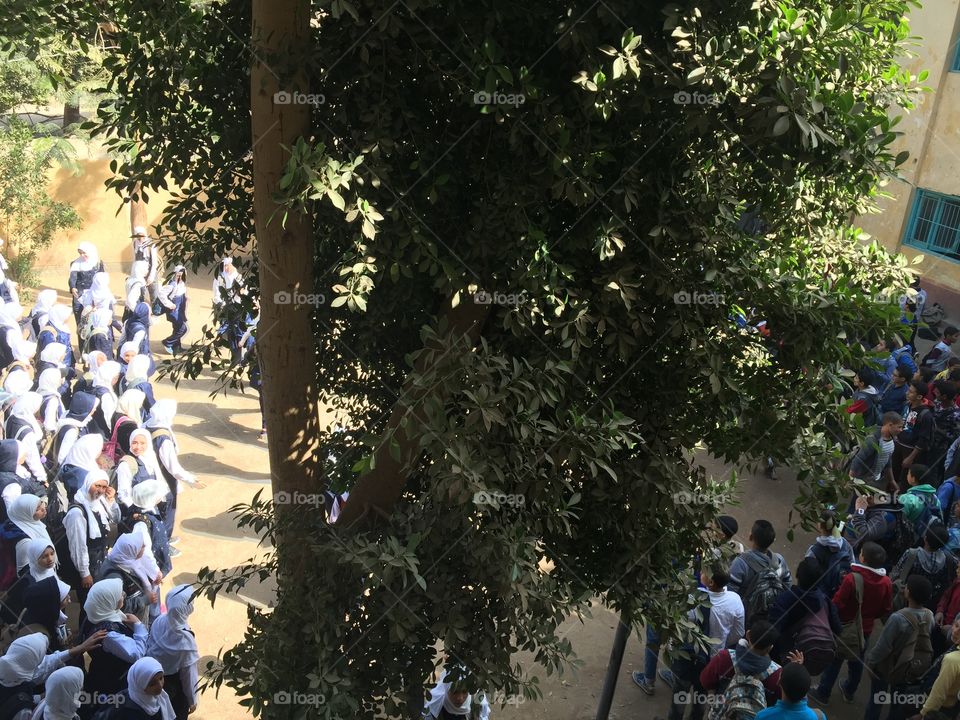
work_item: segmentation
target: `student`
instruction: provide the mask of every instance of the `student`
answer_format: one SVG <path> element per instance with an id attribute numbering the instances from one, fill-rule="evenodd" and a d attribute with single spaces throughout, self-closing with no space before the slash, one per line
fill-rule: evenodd
<path id="1" fill-rule="evenodd" d="M 120 390 L 125 392 L 131 389 L 136 389 L 142 392 L 141 408 L 137 415 L 141 422 L 156 401 L 152 386 L 149 380 L 150 358 L 144 355 L 136 355 L 130 361 L 127 366 L 124 377 L 120 380 Z"/>
<path id="2" fill-rule="evenodd" d="M 925 606 L 932 611 L 936 608 L 940 597 L 952 582 L 957 572 L 957 560 L 943 549 L 949 540 L 949 536 L 945 527 L 942 523 L 935 522 L 930 524 L 924 536 L 922 548 L 912 548 L 904 553 L 890 575 L 891 580 L 896 587 L 902 587 L 911 576 L 924 576 L 931 584 L 930 597 Z"/>
<path id="3" fill-rule="evenodd" d="M 235 267 L 233 259 L 228 257 L 222 260 L 218 274 L 214 278 L 212 290 L 212 300 L 215 319 L 221 322 L 218 334 L 224 336 L 231 351 L 231 363 L 236 364 L 241 358 L 241 346 L 240 340 L 243 333 L 239 306 L 241 295 L 245 293 L 244 281 Z"/>
<path id="4" fill-rule="evenodd" d="M 112 350 L 109 355 L 101 351 L 93 350 L 83 356 L 85 371 L 78 377 L 74 386 L 74 392 L 89 392 L 93 386 L 93 382 L 97 369 L 113 355 Z"/>
<path id="5" fill-rule="evenodd" d="M 903 365 L 898 365 L 893 373 L 891 381 L 884 390 L 879 401 L 879 409 L 881 413 L 892 412 L 902 413 L 906 405 L 906 395 L 908 383 L 912 380 L 915 370 Z"/>
<path id="6" fill-rule="evenodd" d="M 146 286 L 146 276 L 149 270 L 148 264 L 143 261 L 135 261 L 132 266 L 131 271 L 131 275 L 125 280 L 125 305 L 121 320 L 124 324 L 129 319 L 134 312 L 135 308 L 141 303 L 148 303 L 149 297 L 149 293 Z"/>
<path id="7" fill-rule="evenodd" d="M 70 317 L 70 309 L 63 305 L 55 304 L 48 313 L 47 324 L 38 335 L 37 342 L 38 351 L 42 354 L 47 345 L 54 343 L 61 343 L 65 348 L 65 353 L 62 361 L 65 366 L 72 368 L 75 362 L 73 354 L 71 336 L 66 320 Z"/>
<path id="8" fill-rule="evenodd" d="M 726 588 L 730 572 L 720 560 L 701 571 L 700 581 L 706 590 L 709 605 L 703 605 L 690 611 L 688 616 L 710 640 L 710 653 L 701 653 L 690 643 L 681 648 L 692 657 L 675 659 L 670 670 L 664 669 L 658 674 L 674 691 L 667 720 L 682 720 L 686 704 L 679 702 L 678 693 L 693 693 L 694 708 L 692 712 L 693 720 L 703 717 L 704 707 L 698 700 L 704 693 L 699 681 L 700 674 L 711 658 L 724 648 L 735 647 L 744 635 L 744 610 L 740 596 Z"/>
<path id="9" fill-rule="evenodd" d="M 832 597 L 839 587 L 843 577 L 848 573 L 855 558 L 852 546 L 840 533 L 839 521 L 835 511 L 828 509 L 821 513 L 818 528 L 819 534 L 814 544 L 807 549 L 806 557 L 815 558 L 819 565 L 819 578 L 817 585 L 828 597 Z"/>
<path id="10" fill-rule="evenodd" d="M 127 451 L 130 437 L 134 430 L 139 429 L 142 419 L 141 414 L 145 397 L 142 391 L 138 389 L 128 389 L 119 398 L 115 412 L 111 419 L 112 427 L 110 442 L 116 442 L 116 450 L 114 458 L 115 463 L 119 461 Z"/>
<path id="11" fill-rule="evenodd" d="M 78 245 L 78 258 L 71 263 L 68 285 L 73 299 L 73 312 L 77 327 L 80 327 L 83 308 L 80 298 L 84 291 L 91 288 L 95 274 L 105 271 L 103 264 L 94 245 L 84 241 Z"/>
<path id="12" fill-rule="evenodd" d="M 944 380 L 938 380 L 933 383 L 935 397 L 933 409 L 934 433 L 930 456 L 930 484 L 939 487 L 945 476 L 945 460 L 951 446 L 960 436 L 960 410 L 955 403 L 958 393 L 958 385 L 952 381 Z M 945 506 L 943 510 L 947 510 L 949 506 Z"/>
<path id="13" fill-rule="evenodd" d="M 56 290 L 48 288 L 40 291 L 37 295 L 36 303 L 29 315 L 29 322 L 31 339 L 36 340 L 40 332 L 48 323 L 48 316 L 51 309 L 57 302 L 58 295 Z"/>
<path id="14" fill-rule="evenodd" d="M 178 585 L 166 595 L 166 612 L 151 625 L 147 647 L 147 655 L 156 659 L 162 667 L 164 675 L 164 684 L 176 715 L 176 720 L 187 720 L 187 716 L 196 711 L 198 704 L 198 665 L 200 656 L 195 636 L 189 625 L 188 618 L 193 611 L 194 588 L 190 585 Z"/>
<path id="15" fill-rule="evenodd" d="M 109 274 L 101 271 L 94 275 L 91 283 L 91 287 L 84 291 L 80 297 L 80 303 L 84 306 L 85 310 L 106 310 L 112 312 L 116 300 L 109 287 L 110 281 Z"/>
<path id="16" fill-rule="evenodd" d="M 881 546 L 873 542 L 865 542 L 860 550 L 859 562 L 852 564 L 850 573 L 843 580 L 833 599 L 842 623 L 854 622 L 859 612 L 864 643 L 860 650 L 859 659 L 847 660 L 847 680 L 839 684 L 840 693 L 847 702 L 852 702 L 863 674 L 863 656 L 876 620 L 888 615 L 892 611 L 893 587 L 884 567 L 887 555 Z M 819 685 L 811 695 L 817 700 L 825 704 L 829 701 L 830 695 L 844 663 L 843 657 L 839 652 L 834 661 L 821 675 Z"/>
<path id="17" fill-rule="evenodd" d="M 61 467 L 76 441 L 89 432 L 88 426 L 99 403 L 97 397 L 85 392 L 76 392 L 71 399 L 67 413 L 61 419 L 58 424 L 54 441 L 50 451 L 49 459 L 55 461 L 55 467 Z"/>
<path id="18" fill-rule="evenodd" d="M 36 364 L 36 378 L 49 369 L 54 369 L 61 375 L 61 381 L 58 390 L 67 403 L 71 394 L 70 382 L 76 377 L 76 371 L 65 363 L 68 347 L 59 342 L 54 342 L 45 346 L 39 355 L 39 360 Z M 33 389 L 37 387 L 36 382 Z"/>
<path id="19" fill-rule="evenodd" d="M 760 680 L 764 688 L 768 707 L 775 702 L 779 694 L 780 666 L 770 659 L 770 651 L 779 638 L 779 634 L 770 622 L 762 618 L 758 618 L 750 623 L 749 629 L 746 633 L 746 648 L 742 643 L 734 649 L 725 649 L 718 652 L 710 661 L 700 674 L 700 683 L 706 693 L 714 693 L 722 689 L 726 683 L 734 677 L 736 671 Z"/>
<path id="20" fill-rule="evenodd" d="M 20 634 L 28 634 L 34 632 L 41 632 L 48 638 L 50 652 L 57 652 L 65 648 L 68 635 L 66 614 L 63 612 L 70 603 L 70 586 L 54 576 L 30 584 L 23 592 L 24 611 L 15 627 Z"/>
<path id="21" fill-rule="evenodd" d="M 121 370 L 119 363 L 112 361 L 107 361 L 99 367 L 95 376 L 91 393 L 99 399 L 99 406 L 95 409 L 90 429 L 100 433 L 104 439 L 109 439 L 112 433 L 112 428 L 109 423 L 115 411 L 118 398 L 115 389 L 120 376 Z"/>
<path id="22" fill-rule="evenodd" d="M 721 547 L 725 555 L 729 554 L 731 560 L 744 552 L 744 545 L 734 538 L 739 530 L 739 525 L 737 521 L 733 516 L 726 515 L 722 515 L 717 518 L 716 527 L 720 537 Z"/>
<path id="23" fill-rule="evenodd" d="M 38 420 L 42 398 L 38 393 L 30 391 L 26 393 L 15 402 L 8 415 L 5 429 L 7 438 L 16 440 L 21 443 L 21 448 L 25 455 L 25 465 L 36 482 L 46 485 L 47 481 L 47 473 L 40 455 L 40 449 L 43 439 L 43 431 Z"/>
<path id="24" fill-rule="evenodd" d="M 151 437 L 160 472 L 169 489 L 165 514 L 165 519 L 168 539 L 172 542 L 177 542 L 173 536 L 178 497 L 181 482 L 195 489 L 203 489 L 205 485 L 197 480 L 196 476 L 184 469 L 179 462 L 179 446 L 172 428 L 177 409 L 176 400 L 163 399 L 156 402 L 146 423 L 146 427 L 151 431 Z"/>
<path id="25" fill-rule="evenodd" d="M 485 696 L 481 695 L 477 697 L 471 695 L 467 689 L 446 681 L 447 672 L 444 672 L 437 684 L 431 691 L 431 698 L 425 703 L 424 714 L 424 720 L 455 720 L 461 717 L 471 717 L 478 716 L 480 720 L 489 720 L 490 714 L 490 708 Z M 480 705 L 479 714 L 474 706 L 479 699 Z"/>
<path id="26" fill-rule="evenodd" d="M 165 679 L 161 664 L 153 657 L 143 657 L 132 665 L 127 674 L 127 688 L 123 695 L 128 700 L 119 706 L 120 713 L 118 720 L 171 720 L 178 716 L 165 689 Z"/>
<path id="27" fill-rule="evenodd" d="M 256 345 L 256 333 L 259 321 L 259 314 L 252 319 L 240 340 L 239 346 L 240 350 L 240 360 L 246 364 L 250 387 L 257 391 L 261 422 L 261 430 L 257 440 L 266 440 L 265 420 L 263 402 L 263 395 L 262 372 L 260 367 Z M 258 301 L 254 300 L 256 307 L 259 308 Z"/>
<path id="28" fill-rule="evenodd" d="M 946 369 L 948 360 L 951 356 L 951 346 L 955 343 L 960 332 L 955 326 L 947 326 L 944 331 L 942 337 L 924 357 L 921 362 L 921 367 L 925 367 L 931 369 L 934 373 L 938 373 Z"/>
<path id="29" fill-rule="evenodd" d="M 956 713 L 958 694 L 960 690 L 960 649 L 956 646 L 960 645 L 960 617 L 956 617 L 949 627 L 950 638 L 953 646 L 952 650 L 943 656 L 937 677 L 932 687 L 926 696 L 926 700 L 920 713 L 914 716 L 911 720 L 929 717 L 954 717 Z"/>
<path id="30" fill-rule="evenodd" d="M 938 628 L 944 637 L 949 637 L 950 633 L 950 628 L 960 612 L 960 564 L 958 564 L 957 575 L 953 580 L 951 584 L 941 596 L 935 608 L 935 618 Z"/>
<path id="31" fill-rule="evenodd" d="M 144 562 L 144 556 L 148 551 L 142 535 L 138 532 L 123 534 L 119 536 L 95 575 L 96 582 L 111 578 L 118 578 L 123 583 L 124 601 L 121 610 L 125 613 L 135 615 L 143 622 L 147 621 L 149 606 L 158 601 L 153 586 L 160 583 L 155 573 L 152 577 L 147 574 L 147 568 L 153 567 L 149 561 Z"/>
<path id="32" fill-rule="evenodd" d="M 856 498 L 854 512 L 850 517 L 846 530 L 849 534 L 848 538 L 856 551 L 867 541 L 876 542 L 883 548 L 886 554 L 887 570 L 892 569 L 893 565 L 907 550 L 915 546 L 917 542 L 913 524 L 907 521 L 904 515 L 903 508 L 899 503 L 889 503 L 889 496 L 860 496 Z"/>
<path id="33" fill-rule="evenodd" d="M 119 579 L 106 579 L 92 585 L 84 603 L 86 617 L 80 624 L 80 638 L 87 639 L 100 632 L 103 639 L 101 647 L 90 652 L 91 661 L 85 680 L 85 691 L 114 694 L 126 688 L 127 672 L 131 666 L 145 655 L 147 632 L 145 627 L 135 615 L 122 613 L 120 609 L 124 603 L 122 583 Z"/>
<path id="34" fill-rule="evenodd" d="M 750 550 L 737 557 L 731 565 L 728 587 L 731 591 L 737 592 L 743 601 L 748 623 L 752 620 L 753 615 L 762 614 L 768 611 L 779 592 L 790 585 L 791 577 L 789 569 L 781 554 L 770 551 L 770 547 L 776 539 L 776 533 L 770 521 L 759 519 L 753 524 L 749 538 Z"/>
<path id="35" fill-rule="evenodd" d="M 66 413 L 66 409 L 60 392 L 61 372 L 53 367 L 42 372 L 38 377 L 36 391 L 41 397 L 39 416 L 44 438 L 48 438 L 56 433 L 60 422 Z"/>
<path id="36" fill-rule="evenodd" d="M 880 425 L 865 441 L 851 461 L 849 473 L 851 478 L 861 480 L 878 489 L 893 493 L 898 489 L 893 472 L 892 460 L 895 449 L 895 442 L 903 427 L 903 419 L 897 412 L 885 412 L 881 418 Z"/>
<path id="37" fill-rule="evenodd" d="M 0 440 L 0 488 L 2 488 L 2 502 L 0 502 L 0 522 L 6 521 L 8 517 L 8 509 L 19 496 L 25 493 L 33 494 L 39 496 L 46 491 L 46 487 L 29 477 L 20 476 L 18 470 L 23 461 L 25 454 L 18 442 L 14 440 Z"/>
<path id="38" fill-rule="evenodd" d="M 156 584 L 172 570 L 170 546 L 163 514 L 159 508 L 168 496 L 167 484 L 160 480 L 147 480 L 134 487 L 132 493 L 132 503 L 123 520 L 124 526 L 132 531 L 137 530 L 144 536 L 146 548 L 153 556 L 157 570 L 152 572 L 151 578 L 156 579 L 159 571 L 159 579 Z"/>
<path id="39" fill-rule="evenodd" d="M 782 670 L 780 674 L 780 685 L 782 696 L 773 707 L 769 707 L 761 711 L 755 716 L 756 720 L 825 720 L 823 713 L 808 707 L 806 696 L 811 686 L 811 676 L 803 664 L 795 663 L 788 663 Z"/>
<path id="40" fill-rule="evenodd" d="M 98 434 L 91 433 L 81 437 L 73 443 L 60 468 L 59 477 L 69 497 L 72 498 L 81 488 L 87 476 L 100 470 L 98 460 L 103 450 L 104 442 L 102 437 Z"/>
<path id="41" fill-rule="evenodd" d="M 160 269 L 160 260 L 158 250 L 154 242 L 149 236 L 146 228 L 142 226 L 136 226 L 133 231 L 132 240 L 134 255 L 134 262 L 146 263 L 146 271 L 143 276 L 147 296 L 150 303 L 157 299 L 159 293 L 157 285 Z"/>
<path id="42" fill-rule="evenodd" d="M 925 577 L 918 575 L 910 575 L 902 591 L 907 607 L 892 614 L 884 625 L 877 642 L 866 652 L 865 665 L 872 671 L 871 690 L 864 718 L 868 720 L 879 720 L 883 706 L 877 702 L 882 694 L 919 680 L 921 675 L 929 668 L 933 658 L 931 642 L 931 633 L 935 625 L 933 614 L 926 606 L 930 604 L 932 592 L 930 581 Z M 897 667 L 899 658 L 913 648 L 913 668 Z"/>
<path id="43" fill-rule="evenodd" d="M 42 521 L 46 517 L 47 501 L 45 497 L 41 498 L 31 494 L 22 494 L 13 502 L 8 510 L 8 523 L 12 524 L 23 533 L 23 537 L 16 544 L 16 568 L 18 572 L 30 565 L 27 556 L 28 544 L 30 539 L 41 539 L 49 544 L 53 544 L 46 527 Z"/>
<path id="44" fill-rule="evenodd" d="M 71 584 L 77 593 L 78 601 L 82 603 L 93 582 L 93 577 L 106 557 L 106 544 L 110 528 L 120 521 L 120 513 L 114 500 L 116 492 L 110 486 L 106 472 L 99 470 L 87 474 L 83 486 L 77 493 L 63 520 L 65 531 L 65 551 L 58 552 L 64 561 L 61 571 L 64 579 Z"/>
<path id="45" fill-rule="evenodd" d="M 798 647 L 800 640 L 799 633 L 811 617 L 820 615 L 829 625 L 834 635 L 839 635 L 842 631 L 842 625 L 838 613 L 829 596 L 824 593 L 817 584 L 821 571 L 820 563 L 813 557 L 805 557 L 797 567 L 796 584 L 782 590 L 768 614 L 768 619 L 773 623 L 779 634 L 779 641 L 773 649 L 772 657 L 779 661 L 785 657 L 787 653 Z M 826 660 L 816 659 L 824 667 L 834 658 L 830 657 Z"/>
<path id="46" fill-rule="evenodd" d="M 149 332 L 151 312 L 150 307 L 146 302 L 139 302 L 133 309 L 124 323 L 124 329 L 119 341 L 121 348 L 125 342 L 134 342 L 138 344 L 138 354 L 153 358 L 150 348 Z M 151 366 L 151 375 L 154 370 Z"/>
<path id="47" fill-rule="evenodd" d="M 936 489 L 928 481 L 933 477 L 926 465 L 914 464 L 906 472 L 906 477 L 909 488 L 898 499 L 899 503 L 904 507 L 905 515 L 910 521 L 915 523 L 918 538 L 922 536 L 930 522 L 934 520 L 943 522 L 944 515 Z"/>
<path id="48" fill-rule="evenodd" d="M 880 419 L 878 408 L 880 393 L 869 381 L 869 377 L 865 378 L 867 371 L 862 370 L 854 375 L 852 383 L 854 388 L 852 402 L 846 409 L 847 414 L 862 414 L 865 428 L 877 425 Z"/>
<path id="49" fill-rule="evenodd" d="M 117 498 L 124 508 L 129 508 L 132 503 L 132 488 L 143 481 L 156 480 L 160 478 L 160 472 L 153 450 L 149 431 L 142 428 L 137 428 L 130 434 L 128 442 L 120 445 L 125 453 L 116 467 Z"/>
<path id="50" fill-rule="evenodd" d="M 73 720 L 81 706 L 81 693 L 83 688 L 84 676 L 83 670 L 79 667 L 67 666 L 54 671 L 46 680 L 44 698 L 37 706 L 31 720 Z"/>
<path id="51" fill-rule="evenodd" d="M 929 465 L 928 456 L 933 444 L 935 427 L 932 410 L 925 405 L 924 397 L 927 391 L 927 385 L 920 381 L 911 381 L 906 394 L 908 410 L 905 418 L 903 431 L 896 438 L 896 450 L 894 456 L 894 474 L 901 487 L 906 488 L 906 472 L 913 463 Z"/>
<path id="52" fill-rule="evenodd" d="M 86 355 L 94 351 L 100 352 L 107 356 L 113 357 L 114 351 L 114 339 L 113 328 L 114 318 L 112 310 L 98 309 L 91 312 L 88 329 L 83 340 L 82 354 Z"/>
<path id="53" fill-rule="evenodd" d="M 159 299 L 165 310 L 165 314 L 172 327 L 171 335 L 161 341 L 162 345 L 167 352 L 175 356 L 182 351 L 182 339 L 188 331 L 187 320 L 187 287 L 185 279 L 185 267 L 179 264 L 168 278 L 166 283 L 160 291 Z"/>

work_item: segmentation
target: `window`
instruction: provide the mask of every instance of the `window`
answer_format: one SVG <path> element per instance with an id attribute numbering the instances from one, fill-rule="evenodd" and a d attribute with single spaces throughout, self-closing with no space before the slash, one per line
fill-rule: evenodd
<path id="1" fill-rule="evenodd" d="M 956 260 L 960 261 L 960 197 L 939 194 L 918 188 L 914 201 L 903 244 L 915 247 Z"/>
<path id="2" fill-rule="evenodd" d="M 960 72 L 960 39 L 959 37 L 952 48 L 953 52 L 953 57 L 951 66 L 950 70 L 953 72 Z"/>

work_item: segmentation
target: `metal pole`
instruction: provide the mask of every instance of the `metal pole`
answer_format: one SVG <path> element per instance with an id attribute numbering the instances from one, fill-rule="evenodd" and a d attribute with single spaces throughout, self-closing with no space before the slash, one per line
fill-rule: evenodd
<path id="1" fill-rule="evenodd" d="M 597 713 L 596 720 L 608 720 L 619 675 L 621 669 L 627 641 L 630 635 L 630 626 L 624 623 L 624 614 L 621 613 L 612 648 Z"/>

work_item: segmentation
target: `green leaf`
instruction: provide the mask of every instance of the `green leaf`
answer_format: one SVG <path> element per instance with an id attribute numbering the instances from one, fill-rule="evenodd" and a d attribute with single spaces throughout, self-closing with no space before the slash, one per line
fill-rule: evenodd
<path id="1" fill-rule="evenodd" d="M 706 67 L 697 67 L 690 71 L 687 75 L 687 84 L 695 84 L 701 81 L 704 76 L 706 72 Z"/>
<path id="2" fill-rule="evenodd" d="M 785 134 L 788 130 L 790 126 L 790 120 L 788 115 L 783 115 L 778 119 L 773 128 L 772 134 L 776 137 Z"/>

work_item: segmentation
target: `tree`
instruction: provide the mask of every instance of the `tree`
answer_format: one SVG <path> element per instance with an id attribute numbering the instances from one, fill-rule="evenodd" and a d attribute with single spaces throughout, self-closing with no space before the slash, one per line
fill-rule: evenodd
<path id="1" fill-rule="evenodd" d="M 686 636 L 687 581 L 675 564 L 709 543 L 704 527 L 734 487 L 707 477 L 692 451 L 699 446 L 730 462 L 752 462 L 768 454 L 802 468 L 799 509 L 849 491 L 826 478 L 834 434 L 850 432 L 836 413 L 842 370 L 866 361 L 860 340 L 893 330 L 896 306 L 876 301 L 907 286 L 904 261 L 862 240 L 848 218 L 869 209 L 879 182 L 906 159 L 892 152 L 896 122 L 885 110 L 895 104 L 910 109 L 916 81 L 896 61 L 906 51 L 908 2 L 873 0 L 849 9 L 811 0 L 751 4 L 601 2 L 530 8 L 516 3 L 316 2 L 308 47 L 295 27 L 301 5 L 273 20 L 295 38 L 282 59 L 264 37 L 243 41 L 264 19 L 238 0 L 204 8 L 172 0 L 148 7 L 125 0 L 114 4 L 117 49 L 105 59 L 115 96 L 139 102 L 105 104 L 93 130 L 122 152 L 136 140 L 111 185 L 127 193 L 135 180 L 150 190 L 174 181 L 182 188 L 164 216 L 166 250 L 199 268 L 229 250 L 252 247 L 251 268 L 260 263 L 264 313 L 299 343 L 302 317 L 267 305 L 303 275 L 285 263 L 276 279 L 262 266 L 277 263 L 278 237 L 289 237 L 299 263 L 303 216 L 312 219 L 314 286 L 325 296 L 310 299 L 314 326 L 312 393 L 336 414 L 339 427 L 317 429 L 315 453 L 298 455 L 306 478 L 321 477 L 334 489 L 357 488 L 346 517 L 357 522 L 327 526 L 315 511 L 277 514 L 259 495 L 241 518 L 273 539 L 299 537 L 264 564 L 204 576 L 211 592 L 271 574 L 290 559 L 314 559 L 280 578 L 276 608 L 269 613 L 252 610 L 244 642 L 223 655 L 214 684 L 228 683 L 265 717 L 415 717 L 425 678 L 439 662 L 472 687 L 537 696 L 537 677 L 515 661 L 526 650 L 550 673 L 570 666 L 573 649 L 556 629 L 597 597 L 635 623 L 651 622 Z M 285 478 L 298 442 L 312 444 L 310 412 L 268 415 L 272 462 Z M 218 363 L 214 328 L 178 372 Z M 774 343 L 737 327 L 736 315 L 767 319 Z M 312 129 L 277 105 L 308 103 Z M 279 704 L 277 693 L 304 692 L 313 705 Z M 279 377 L 277 348 L 264 358 L 264 374 Z"/>

